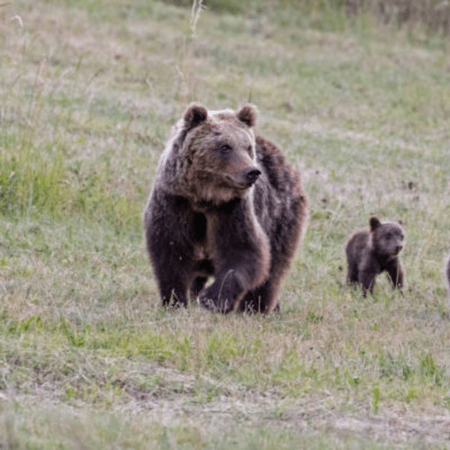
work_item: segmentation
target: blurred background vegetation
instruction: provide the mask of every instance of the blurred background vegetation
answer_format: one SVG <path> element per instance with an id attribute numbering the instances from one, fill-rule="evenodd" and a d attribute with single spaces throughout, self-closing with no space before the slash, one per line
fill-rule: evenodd
<path id="1" fill-rule="evenodd" d="M 288 17 L 283 14 L 283 10 L 295 10 L 300 14 L 292 16 L 290 19 L 322 30 L 335 31 L 344 27 L 346 22 L 362 16 L 371 17 L 379 23 L 392 25 L 400 28 L 405 26 L 411 31 L 415 28 L 430 34 L 438 33 L 444 35 L 448 35 L 450 28 L 450 2 L 446 0 L 310 0 L 250 0 L 245 2 L 238 0 L 204 0 L 204 5 L 211 11 L 219 13 L 238 14 L 253 14 L 258 13 L 271 14 L 272 18 Z M 179 6 L 191 7 L 192 0 L 163 0 L 164 2 Z"/>

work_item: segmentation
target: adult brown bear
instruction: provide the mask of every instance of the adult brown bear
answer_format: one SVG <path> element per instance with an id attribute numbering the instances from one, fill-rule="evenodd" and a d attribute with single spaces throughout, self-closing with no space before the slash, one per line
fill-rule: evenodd
<path id="1" fill-rule="evenodd" d="M 306 223 L 307 211 L 307 198 L 302 188 L 300 174 L 289 165 L 280 151 L 274 144 L 261 137 L 254 137 L 252 129 L 256 120 L 256 108 L 248 105 L 236 112 L 231 110 L 209 111 L 201 104 L 191 104 L 182 118 L 173 128 L 171 136 L 160 159 L 153 187 L 146 208 L 144 217 L 147 247 L 159 288 L 163 305 L 186 306 L 188 291 L 198 297 L 202 305 L 209 309 L 226 313 L 234 309 L 267 313 L 279 305 L 278 291 L 282 277 L 288 269 Z M 210 286 L 204 287 L 209 276 L 216 278 Z"/>

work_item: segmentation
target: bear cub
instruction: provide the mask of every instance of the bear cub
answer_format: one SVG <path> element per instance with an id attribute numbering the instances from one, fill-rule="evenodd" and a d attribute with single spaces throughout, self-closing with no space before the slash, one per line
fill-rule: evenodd
<path id="1" fill-rule="evenodd" d="M 146 208 L 144 219 L 147 248 L 158 285 L 163 305 L 187 306 L 188 293 L 196 297 L 205 308 L 224 313 L 237 309 L 250 312 L 257 311 L 267 314 L 279 305 L 278 292 L 282 278 L 289 267 L 306 223 L 307 209 L 307 197 L 303 190 L 299 172 L 288 164 L 280 150 L 270 141 L 253 133 L 257 113 L 255 107 L 248 105 L 237 111 L 230 110 L 210 111 L 202 104 L 192 104 L 173 128 L 172 133 L 158 164 L 154 183 Z M 211 285 L 206 285 L 208 277 L 215 277 Z"/>
<path id="2" fill-rule="evenodd" d="M 369 222 L 370 228 L 358 231 L 351 236 L 347 242 L 346 247 L 346 253 L 348 265 L 347 281 L 351 284 L 362 284 L 363 294 L 365 297 L 368 289 L 372 295 L 374 289 L 376 276 L 386 270 L 392 282 L 394 287 L 401 288 L 403 285 L 403 269 L 399 257 L 399 252 L 402 250 L 404 241 L 404 233 L 401 224 L 396 222 L 380 222 L 377 217 L 371 217 Z"/>

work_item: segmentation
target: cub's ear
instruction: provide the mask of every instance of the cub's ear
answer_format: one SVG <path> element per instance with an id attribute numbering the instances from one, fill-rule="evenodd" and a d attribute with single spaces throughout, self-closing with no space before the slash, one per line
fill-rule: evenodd
<path id="1" fill-rule="evenodd" d="M 201 104 L 197 103 L 192 103 L 187 109 L 184 115 L 184 119 L 185 125 L 189 129 L 197 126 L 203 122 L 207 119 L 208 113 L 206 107 Z"/>
<path id="2" fill-rule="evenodd" d="M 381 223 L 377 217 L 373 216 L 374 217 L 371 217 L 369 222 L 371 231 L 375 231 L 377 228 L 381 226 Z"/>
<path id="3" fill-rule="evenodd" d="M 245 105 L 238 111 L 236 115 L 239 120 L 244 123 L 249 127 L 253 127 L 256 123 L 257 115 L 257 110 L 256 106 L 252 105 Z"/>

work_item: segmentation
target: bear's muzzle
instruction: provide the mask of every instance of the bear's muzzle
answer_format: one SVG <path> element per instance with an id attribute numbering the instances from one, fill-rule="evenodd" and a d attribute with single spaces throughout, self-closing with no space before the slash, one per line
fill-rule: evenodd
<path id="1" fill-rule="evenodd" d="M 257 180 L 261 174 L 261 172 L 260 170 L 253 167 L 249 167 L 245 172 L 245 178 L 247 183 L 249 187 L 253 185 Z"/>

